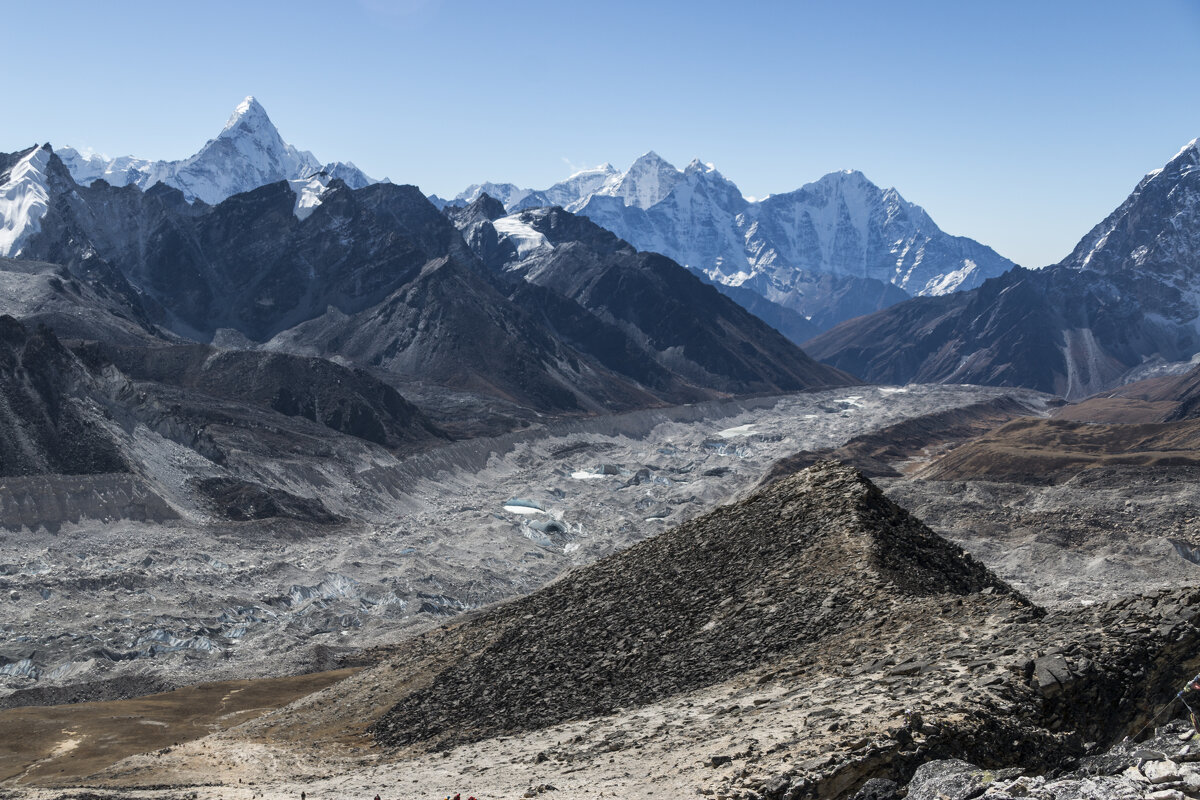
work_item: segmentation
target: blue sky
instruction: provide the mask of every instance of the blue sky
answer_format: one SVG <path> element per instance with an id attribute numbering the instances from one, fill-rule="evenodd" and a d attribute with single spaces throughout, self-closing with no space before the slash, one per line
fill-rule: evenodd
<path id="1" fill-rule="evenodd" d="M 37 9 L 2 0 L 5 19 L 25 21 L 5 37 L 7 107 L 0 150 L 11 151 L 42 141 L 152 158 L 184 158 L 217 133 L 243 95 L 258 96 L 287 140 L 327 160 L 352 160 L 368 172 L 450 196 L 469 183 L 492 179 L 543 188 L 579 167 L 608 162 L 622 168 L 650 148 L 681 167 L 695 157 L 712 162 L 749 196 L 788 191 L 835 169 L 855 168 L 924 207 L 944 230 L 978 239 L 1028 267 L 1055 262 L 1126 196 L 1139 179 L 1199 134 L 1200 0 L 947 2 L 723 2 L 536 0 L 350 0 L 346 2 L 46 3 Z"/>

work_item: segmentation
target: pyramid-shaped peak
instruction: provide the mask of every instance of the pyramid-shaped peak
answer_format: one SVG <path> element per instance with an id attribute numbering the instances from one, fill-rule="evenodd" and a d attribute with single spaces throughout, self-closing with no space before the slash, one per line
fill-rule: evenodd
<path id="1" fill-rule="evenodd" d="M 224 131 L 229 131 L 237 127 L 258 127 L 263 123 L 272 125 L 264 107 L 252 95 L 248 95 L 237 106 L 224 127 Z"/>
<path id="2" fill-rule="evenodd" d="M 466 216 L 476 216 L 492 220 L 498 219 L 506 215 L 506 211 L 502 203 L 486 192 L 482 192 L 475 200 L 465 207 L 464 212 Z"/>
<path id="3" fill-rule="evenodd" d="M 626 205 L 647 209 L 664 199 L 681 179 L 684 174 L 652 150 L 637 158 L 612 192 L 624 199 Z"/>
<path id="4" fill-rule="evenodd" d="M 654 151 L 650 150 L 638 157 L 633 163 L 630 170 L 632 171 L 638 168 L 653 168 L 660 169 L 665 167 L 675 171 L 676 169 L 671 163 L 667 161 Z"/>

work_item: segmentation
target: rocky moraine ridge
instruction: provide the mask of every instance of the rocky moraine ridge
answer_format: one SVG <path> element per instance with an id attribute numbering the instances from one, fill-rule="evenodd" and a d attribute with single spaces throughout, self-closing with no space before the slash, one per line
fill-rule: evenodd
<path id="1" fill-rule="evenodd" d="M 775 751 L 742 756 L 755 770 L 778 770 L 774 776 L 757 782 L 744 773 L 729 776 L 730 796 L 782 798 L 846 796 L 858 776 L 903 781 L 922 763 L 953 755 L 992 769 L 1019 767 L 1069 776 L 1101 773 L 1111 762 L 1098 757 L 1106 745 L 1138 727 L 1200 666 L 1200 590 L 1168 592 L 1086 608 L 1046 611 L 1031 603 L 963 551 L 936 535 L 850 467 L 823 462 L 748 497 L 573 574 L 526 598 L 428 636 L 416 650 L 438 665 L 431 683 L 408 693 L 373 728 L 377 740 L 390 746 L 438 748 L 639 706 L 753 674 L 757 685 L 778 687 L 784 697 L 799 697 L 817 680 L 828 691 L 808 695 L 803 734 Z M 820 758 L 797 759 L 810 735 L 832 735 L 839 746 Z M 408 656 L 390 664 L 404 680 Z"/>
<path id="2" fill-rule="evenodd" d="M 1200 589 L 1167 590 L 1083 607 L 1041 608 L 891 501 L 854 468 L 822 461 L 749 496 L 569 575 L 529 596 L 473 613 L 380 653 L 380 664 L 293 705 L 168 759 L 129 760 L 106 775 L 129 786 L 150 770 L 183 781 L 195 779 L 197 761 L 218 766 L 248 740 L 287 754 L 317 747 L 328 759 L 341 749 L 364 771 L 340 780 L 407 784 L 407 776 L 453 775 L 508 797 L 524 782 L 566 794 L 632 796 L 649 786 L 743 800 L 954 798 L 995 797 L 1178 797 L 1151 791 L 1193 792 L 1184 763 L 1199 746 L 1179 741 L 1178 728 L 1164 728 L 1156 742 L 1134 746 L 1123 738 L 1172 715 L 1156 713 L 1200 666 Z M 343 750 L 347 730 L 364 732 L 378 747 L 366 763 L 359 748 Z"/>
<path id="3" fill-rule="evenodd" d="M 1180 708 L 1164 707 L 1200 666 L 1200 589 L 1165 590 L 1082 607 L 1040 608 L 896 504 L 853 468 L 825 460 L 726 506 L 572 573 L 526 597 L 472 612 L 426 634 L 375 651 L 375 666 L 260 718 L 176 748 L 126 758 L 88 777 L 88 784 L 119 792 L 152 783 L 180 787 L 243 776 L 268 785 L 268 796 L 338 794 L 366 785 L 396 787 L 401 797 L 419 797 L 430 782 L 468 784 L 481 795 L 510 798 L 538 788 L 558 795 L 640 797 L 647 787 L 729 800 L 1033 797 L 1149 798 L 1170 800 L 1196 795 L 1191 758 L 1200 756 L 1200 743 L 1181 742 L 1178 726 L 1154 730 Z M 1145 729 L 1153 742 L 1125 741 Z"/>

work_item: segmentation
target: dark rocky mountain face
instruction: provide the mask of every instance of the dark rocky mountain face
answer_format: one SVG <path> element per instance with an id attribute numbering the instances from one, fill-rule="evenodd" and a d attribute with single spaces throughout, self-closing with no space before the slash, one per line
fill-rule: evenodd
<path id="1" fill-rule="evenodd" d="M 901 383 L 938 381 L 1026 386 L 1078 399 L 1117 385 L 1124 375 L 1151 358 L 1178 362 L 1200 350 L 1200 337 L 1195 326 L 1200 304 L 1193 289 L 1200 267 L 1200 157 L 1194 142 L 1161 170 L 1146 177 L 1122 207 L 1089 234 L 1062 264 L 1039 271 L 1015 270 L 959 295 L 915 299 L 874 314 L 846 322 L 805 344 L 816 358 L 872 381 Z"/>
<path id="2" fill-rule="evenodd" d="M 372 369 L 413 377 L 460 390 L 489 395 L 545 410 L 576 411 L 613 404 L 623 405 L 622 396 L 634 406 L 653 400 L 626 380 L 593 364 L 560 341 L 532 315 L 510 301 L 480 273 L 450 260 L 430 264 L 415 279 L 372 308 L 351 316 L 333 312 L 301 324 L 276 337 L 270 346 L 301 353 L 341 355 Z"/>
<path id="3" fill-rule="evenodd" d="M 491 223 L 506 214 L 502 204 L 484 192 L 481 196 L 466 206 L 446 206 L 443 211 L 461 233 L 467 244 L 483 263 L 494 268 L 498 268 L 518 257 L 517 248 L 510 242 L 501 238 L 495 228 Z"/>
<path id="4" fill-rule="evenodd" d="M 1168 323 L 1134 295 L 1123 291 L 1115 281 L 1093 273 L 1057 268 L 1040 271 L 1015 270 L 970 292 L 932 298 L 919 298 L 869 316 L 844 323 L 805 344 L 816 358 L 874 381 L 889 383 L 926 382 L 971 383 L 1004 386 L 1023 386 L 1078 399 L 1113 385 L 1152 353 L 1172 362 L 1189 357 L 1200 345 L 1200 338 L 1190 327 Z"/>
<path id="5" fill-rule="evenodd" d="M 361 370 L 344 367 L 328 360 L 257 351 L 223 351 L 201 344 L 147 347 L 120 347 L 102 342 L 80 345 L 77 352 L 92 365 L 112 364 L 131 380 L 146 381 L 202 393 L 209 397 L 260 406 L 290 417 L 304 417 L 339 432 L 394 449 L 408 449 L 430 445 L 446 438 L 420 411 L 391 386 Z"/>
<path id="6" fill-rule="evenodd" d="M 346 461 L 418 451 L 448 439 L 393 388 L 367 374 L 325 361 L 273 353 L 216 351 L 204 345 L 144 346 L 78 343 L 70 350 L 49 328 L 27 326 L 9 316 L 0 316 L 0 477 L 20 479 L 38 475 L 41 481 L 10 484 L 7 525 L 40 525 L 39 514 L 65 513 L 71 519 L 97 514 L 97 508 L 115 508 L 124 496 L 132 518 L 169 519 L 177 514 L 165 497 L 185 506 L 204 505 L 212 513 L 235 520 L 289 517 L 320 523 L 336 521 L 318 498 L 297 496 L 270 465 L 292 463 L 297 470 L 313 470 L 322 459 Z M 73 484 L 62 476 L 78 476 Z"/>
<path id="7" fill-rule="evenodd" d="M 122 345 L 136 345 L 173 339 L 171 334 L 154 325 L 137 302 L 120 287 L 115 290 L 107 279 L 109 270 L 102 276 L 92 273 L 85 267 L 78 276 L 68 267 L 25 259 L 0 258 L 0 312 L 21 320 L 28 326 L 46 325 L 64 339 L 98 339 Z"/>
<path id="8" fill-rule="evenodd" d="M 95 411 L 86 401 L 89 395 L 98 394 L 95 384 L 98 380 L 44 327 L 31 329 L 9 316 L 0 316 L 0 476 L 58 473 L 71 475 L 127 472 L 129 468 L 112 438 L 94 419 Z"/>
<path id="9" fill-rule="evenodd" d="M 25 255 L 72 265 L 94 252 L 140 290 L 167 326 L 192 337 L 209 338 L 220 328 L 231 328 L 258 342 L 332 307 L 351 314 L 377 303 L 418 273 L 425 263 L 438 257 L 472 258 L 454 227 L 413 187 L 377 185 L 354 191 L 334 180 L 316 210 L 302 221 L 293 212 L 297 197 L 286 182 L 266 185 L 211 207 L 198 203 L 188 205 L 179 191 L 159 185 L 144 193 L 134 187 L 115 188 L 100 180 L 88 187 L 76 187 L 57 158 L 52 158 L 51 175 L 56 182 L 42 234 L 32 237 Z"/>
<path id="10" fill-rule="evenodd" d="M 714 283 L 716 288 L 794 343 L 800 344 L 817 335 L 822 329 L 801 314 L 787 307 L 769 300 L 753 290 L 746 287 Z"/>
<path id="11" fill-rule="evenodd" d="M 629 346 L 696 387 L 710 387 L 724 392 L 792 390 L 823 383 L 851 381 L 849 375 L 830 375 L 764 322 L 669 259 L 654 253 L 641 253 L 591 221 L 558 208 L 522 212 L 517 219 L 546 240 L 548 246 L 534 251 L 532 255 L 500 265 L 504 271 L 570 300 L 624 334 Z"/>
<path id="12" fill-rule="evenodd" d="M 333 179 L 311 211 L 298 212 L 296 192 L 285 182 L 267 185 L 212 206 L 185 202 L 180 191 L 164 186 L 115 188 L 100 180 L 87 187 L 77 187 L 57 157 L 49 157 L 50 208 L 22 255 L 63 263 L 72 275 L 82 274 L 177 335 L 194 339 L 230 341 L 321 358 L 342 357 L 368 369 L 509 401 L 541 411 L 595 411 L 702 399 L 733 393 L 787 390 L 850 382 L 848 377 L 814 363 L 751 316 L 726 300 L 711 324 L 688 307 L 707 308 L 717 296 L 668 260 L 638 256 L 626 246 L 608 246 L 589 258 L 627 261 L 622 279 L 636 298 L 600 311 L 550 285 L 540 294 L 485 264 L 509 258 L 513 246 L 500 238 L 490 220 L 503 211 L 485 195 L 468 207 L 451 211 L 481 257 L 477 257 L 453 223 L 412 187 L 378 184 L 355 190 Z"/>
<path id="13" fill-rule="evenodd" d="M 446 206 L 441 210 L 453 223 L 461 231 L 485 221 L 489 222 L 504 216 L 507 214 L 503 204 L 485 192 L 469 204 L 462 206 Z"/>

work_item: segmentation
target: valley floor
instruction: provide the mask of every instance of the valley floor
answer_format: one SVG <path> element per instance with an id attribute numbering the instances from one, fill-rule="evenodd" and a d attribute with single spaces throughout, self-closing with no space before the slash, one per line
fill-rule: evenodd
<path id="1" fill-rule="evenodd" d="M 210 680 L 271 676 L 356 663 L 366 667 L 313 694 L 329 673 L 302 678 L 303 698 L 272 679 L 234 687 L 255 700 L 214 715 L 206 698 L 234 696 L 229 686 L 83 706 L 0 710 L 0 730 L 37 732 L 2 747 L 0 797 L 296 798 L 389 798 L 645 797 L 654 793 L 762 798 L 805 775 L 820 797 L 837 797 L 883 761 L 946 754 L 949 731 L 972 737 L 981 714 L 1023 709 L 1021 678 L 1029 664 L 1063 650 L 1081 658 L 1110 646 L 1121 632 L 1075 621 L 1032 627 L 983 593 L 950 607 L 931 601 L 902 626 L 850 632 L 812 652 L 698 691 L 609 715 L 430 753 L 380 751 L 364 731 L 399 696 L 381 660 L 396 641 L 456 614 L 535 589 L 573 566 L 589 563 L 747 493 L 776 460 L 801 450 L 819 451 L 908 418 L 1013 394 L 1034 414 L 1047 412 L 1049 399 L 1036 393 L 973 387 L 863 387 L 570 422 L 424 455 L 429 475 L 401 486 L 384 484 L 367 500 L 380 520 L 313 531 L 296 523 L 82 522 L 0 537 L 8 616 L 0 636 L 10 707 L 56 697 L 47 685 L 104 698 Z M 914 476 L 941 452 L 936 446 L 907 460 L 903 477 L 879 480 L 889 496 L 969 551 L 1050 613 L 1079 614 L 1137 593 L 1200 584 L 1190 548 L 1200 546 L 1200 477 L 1187 470 L 1104 472 L 1043 486 L 968 479 L 928 481 Z M 1178 628 L 1191 601 L 1182 593 L 1129 613 L 1156 616 L 1146 627 Z M 914 710 L 931 724 L 912 744 L 899 734 Z M 133 649 L 140 657 L 108 663 L 95 655 Z M 149 730 L 130 738 L 134 724 Z"/>
<path id="2" fill-rule="evenodd" d="M 592 562 L 736 498 L 754 486 L 774 461 L 793 452 L 835 447 L 850 438 L 911 417 L 1012 394 L 1036 410 L 1045 407 L 1045 395 L 1020 390 L 951 386 L 854 388 L 680 407 L 550 424 L 501 437 L 462 441 L 422 455 L 358 464 L 349 478 L 332 467 L 282 461 L 261 467 L 298 495 L 322 497 L 337 509 L 355 508 L 359 520 L 325 525 L 282 519 L 236 523 L 213 520 L 179 502 L 181 519 L 152 521 L 121 518 L 114 488 L 97 483 L 61 488 L 62 497 L 93 499 L 94 507 L 57 521 L 52 514 L 66 505 L 61 497 L 45 498 L 47 478 L 0 480 L 0 495 L 19 505 L 40 502 L 47 525 L 15 528 L 0 536 L 0 601 L 7 609 L 0 627 L 0 706 L 124 697 L 202 681 L 275 676 L 355 664 L 357 652 L 443 622 L 458 613 L 531 591 L 572 567 Z M 65 692 L 50 687 L 89 687 Z"/>

